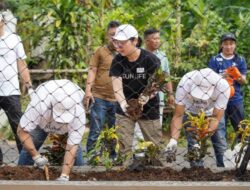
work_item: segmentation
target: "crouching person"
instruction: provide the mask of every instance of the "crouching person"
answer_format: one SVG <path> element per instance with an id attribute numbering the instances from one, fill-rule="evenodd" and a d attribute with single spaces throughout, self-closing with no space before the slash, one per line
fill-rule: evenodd
<path id="1" fill-rule="evenodd" d="M 204 69 L 192 71 L 184 75 L 178 85 L 176 93 L 176 105 L 175 112 L 172 119 L 171 124 L 171 138 L 169 143 L 166 148 L 166 152 L 175 152 L 177 148 L 177 143 L 183 123 L 187 123 L 188 117 L 187 112 L 193 116 L 197 116 L 200 111 L 204 111 L 206 117 L 212 117 L 209 121 L 207 134 L 212 134 L 211 139 L 215 151 L 216 161 L 218 167 L 223 167 L 223 157 L 224 153 L 227 148 L 226 135 L 223 128 L 217 127 L 222 118 L 227 105 L 230 94 L 230 87 L 226 80 L 209 68 Z M 197 140 L 193 137 L 192 133 L 188 131 L 188 125 L 185 125 L 186 134 L 188 143 L 188 151 L 190 152 L 194 149 L 199 147 Z M 203 160 L 199 159 L 201 160 L 190 161 L 190 167 L 204 167 Z M 220 141 L 215 141 L 215 139 L 220 139 Z"/>
<path id="2" fill-rule="evenodd" d="M 32 165 L 35 163 L 38 167 L 43 168 L 48 162 L 47 158 L 40 155 L 38 151 L 44 142 L 48 134 L 48 133 L 57 134 L 68 134 L 67 142 L 61 176 L 56 180 L 64 181 L 68 181 L 70 172 L 73 165 L 83 165 L 83 160 L 81 144 L 82 137 L 85 129 L 85 111 L 83 105 L 83 101 L 84 93 L 80 87 L 68 80 L 52 80 L 39 85 L 31 96 L 31 100 L 27 108 L 20 121 L 18 128 L 18 135 L 24 147 L 21 152 L 18 164 L 21 165 Z"/>

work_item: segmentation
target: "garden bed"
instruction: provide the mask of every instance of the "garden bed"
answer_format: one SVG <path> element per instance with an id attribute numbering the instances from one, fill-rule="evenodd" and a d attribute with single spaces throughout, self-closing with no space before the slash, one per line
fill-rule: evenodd
<path id="1" fill-rule="evenodd" d="M 93 171 L 89 171 L 78 169 L 72 172 L 70 176 L 70 181 L 233 181 L 237 180 L 246 181 L 250 182 L 250 171 L 246 171 L 245 175 L 240 178 L 241 179 L 236 179 L 234 170 L 218 172 L 215 173 L 208 169 L 189 169 L 185 168 L 180 171 L 177 171 L 170 168 L 147 168 L 142 171 L 133 171 L 123 170 L 122 168 L 110 171 Z M 0 170 L 0 180 L 45 180 L 45 176 L 43 170 L 33 167 L 21 167 L 3 166 Z M 50 168 L 49 171 L 50 180 L 56 179 L 60 174 L 60 169 L 56 168 Z"/>

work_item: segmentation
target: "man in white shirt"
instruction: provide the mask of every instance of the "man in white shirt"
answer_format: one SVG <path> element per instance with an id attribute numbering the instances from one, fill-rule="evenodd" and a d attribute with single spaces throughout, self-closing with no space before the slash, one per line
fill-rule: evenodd
<path id="1" fill-rule="evenodd" d="M 85 128 L 85 111 L 83 105 L 84 92 L 75 84 L 68 80 L 51 80 L 40 85 L 31 96 L 31 101 L 21 119 L 18 129 L 18 135 L 25 149 L 22 150 L 19 160 L 19 165 L 30 165 L 34 163 L 38 166 L 42 168 L 49 162 L 44 156 L 41 156 L 38 152 L 39 148 L 41 147 L 46 138 L 48 133 L 63 134 L 68 133 L 67 145 L 65 151 L 64 162 L 61 176 L 57 179 L 66 181 L 69 180 L 69 174 L 76 158 L 75 165 L 83 165 L 81 148 L 79 148 Z"/>
<path id="2" fill-rule="evenodd" d="M 177 148 L 177 141 L 180 135 L 180 131 L 184 122 L 187 121 L 187 115 L 185 115 L 185 112 L 189 112 L 193 115 L 197 115 L 202 109 L 204 111 L 207 117 L 213 117 L 214 119 L 210 120 L 209 127 L 209 132 L 215 132 L 211 138 L 213 146 L 217 146 L 220 151 L 216 153 L 222 156 L 227 148 L 224 140 L 225 136 L 217 133 L 217 128 L 220 120 L 223 115 L 227 105 L 230 94 L 230 87 L 226 80 L 209 68 L 204 68 L 206 69 L 196 70 L 188 73 L 184 75 L 179 83 L 177 88 L 175 100 L 176 104 L 175 112 L 172 119 L 171 124 L 171 138 L 169 143 L 165 149 L 175 151 Z M 196 140 L 192 138 L 191 134 L 186 131 L 187 138 L 188 142 L 188 151 L 192 150 L 197 144 Z M 203 167 L 203 161 L 201 160 L 196 162 L 190 162 L 191 167 Z M 213 143 L 213 136 L 217 136 L 215 135 L 220 135 L 221 142 Z"/>
<path id="3" fill-rule="evenodd" d="M 15 137 L 16 142 L 19 153 L 21 152 L 22 146 L 18 138 L 16 133 L 18 124 L 20 120 L 22 114 L 21 110 L 20 97 L 20 91 L 18 75 L 19 73 L 21 78 L 30 93 L 32 90 L 32 85 L 30 77 L 29 71 L 25 62 L 26 56 L 22 42 L 20 37 L 14 33 L 8 32 L 7 27 L 8 29 L 7 23 L 9 23 L 11 18 L 10 11 L 9 12 L 2 1 L 0 4 L 0 109 L 4 110 Z M 2 156 L 1 153 L 1 147 L 0 150 L 0 161 Z"/>

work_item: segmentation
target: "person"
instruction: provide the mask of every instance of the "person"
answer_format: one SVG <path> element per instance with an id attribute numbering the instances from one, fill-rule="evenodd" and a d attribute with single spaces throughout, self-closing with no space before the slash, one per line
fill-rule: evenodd
<path id="1" fill-rule="evenodd" d="M 239 122 L 244 119 L 244 110 L 243 95 L 241 87 L 242 85 L 246 84 L 247 65 L 245 59 L 241 56 L 236 53 L 236 38 L 234 34 L 230 33 L 227 33 L 222 35 L 220 42 L 220 53 L 215 56 L 212 57 L 209 62 L 209 67 L 221 75 L 232 78 L 234 80 L 233 84 L 235 91 L 234 96 L 230 98 L 225 113 L 225 121 L 226 123 L 229 118 L 235 131 L 237 131 Z M 228 69 L 229 67 L 233 67 L 231 68 L 237 71 L 235 72 L 238 73 L 238 78 L 235 78 L 231 75 L 230 74 Z"/>
<path id="2" fill-rule="evenodd" d="M 169 75 L 170 75 L 170 71 L 168 58 L 166 56 L 163 52 L 159 50 L 161 44 L 160 37 L 160 31 L 154 28 L 150 28 L 144 31 L 144 39 L 145 49 L 148 51 L 153 53 L 160 59 L 161 63 L 161 70 Z M 171 106 L 169 107 L 174 107 L 174 96 L 173 92 L 172 83 L 168 82 L 166 86 L 167 96 L 167 104 Z M 160 102 L 160 122 L 162 126 L 163 120 L 163 112 L 165 104 L 165 96 L 163 92 L 159 92 Z M 136 146 L 138 139 L 144 139 L 137 122 L 135 129 L 135 133 L 133 145 L 136 149 Z M 144 154 L 136 154 L 137 156 L 141 155 L 142 156 Z"/>
<path id="3" fill-rule="evenodd" d="M 166 56 L 163 52 L 159 50 L 161 44 L 160 37 L 160 31 L 156 29 L 152 28 L 145 30 L 144 33 L 145 49 L 153 53 L 160 59 L 161 63 L 161 67 L 162 71 L 167 73 L 169 76 L 170 74 L 169 62 Z M 174 96 L 173 92 L 172 83 L 170 82 L 168 82 L 166 86 L 167 96 L 167 103 L 171 106 L 173 107 L 174 105 Z M 163 110 L 165 103 L 164 98 L 164 94 L 163 92 L 159 92 L 160 100 L 160 120 L 162 125 L 163 119 Z"/>
<path id="4" fill-rule="evenodd" d="M 22 115 L 20 100 L 20 89 L 18 75 L 20 73 L 20 77 L 30 93 L 32 93 L 32 84 L 29 71 L 26 64 L 25 60 L 27 57 L 25 53 L 23 45 L 20 37 L 15 33 L 9 33 L 6 29 L 6 22 L 9 21 L 5 19 L 10 17 L 10 11 L 8 11 L 4 3 L 0 2 L 0 38 L 1 36 L 0 45 L 0 87 L 0 109 L 4 110 L 7 117 L 13 133 L 14 133 L 16 143 L 19 154 L 23 146 L 22 145 L 17 135 L 17 127 L 19 122 Z M 0 160 L 3 156 L 1 152 L 2 152 L 0 147 Z"/>
<path id="5" fill-rule="evenodd" d="M 75 160 L 75 165 L 83 165 L 83 158 L 81 146 L 81 142 L 85 127 L 85 112 L 83 102 L 84 93 L 79 86 L 66 79 L 60 80 L 53 80 L 40 84 L 32 95 L 31 100 L 19 123 L 18 132 L 19 137 L 24 147 L 21 152 L 18 165 L 32 165 L 35 163 L 38 167 L 42 168 L 49 162 L 45 156 L 41 156 L 38 151 L 47 137 L 48 133 L 55 134 L 68 134 L 67 143 L 65 150 L 64 161 L 61 176 L 56 180 L 68 181 L 70 172 Z"/>
<path id="6" fill-rule="evenodd" d="M 112 78 L 113 87 L 118 104 L 116 114 L 116 125 L 120 127 L 117 130 L 119 138 L 120 148 L 119 153 L 122 158 L 129 155 L 131 151 L 135 125 L 136 121 L 140 126 L 141 130 L 146 141 L 151 141 L 156 145 L 160 145 L 162 139 L 162 134 L 159 116 L 159 99 L 158 95 L 153 96 L 141 105 L 144 105 L 141 117 L 137 120 L 132 119 L 130 114 L 129 116 L 127 110 L 129 108 L 128 101 L 132 99 L 139 99 L 141 103 L 144 100 L 140 100 L 140 95 L 148 84 L 148 80 L 160 65 L 160 60 L 153 54 L 143 49 L 137 48 L 138 38 L 138 32 L 131 24 L 123 24 L 118 27 L 114 36 L 113 37 L 113 42 L 119 54 L 113 59 L 110 71 L 110 75 Z M 129 161 L 123 164 L 129 164 Z"/>
<path id="7" fill-rule="evenodd" d="M 243 95 L 241 87 L 246 83 L 247 65 L 245 59 L 241 56 L 236 53 L 236 38 L 234 34 L 230 33 L 226 33 L 221 36 L 220 45 L 220 50 L 218 54 L 210 59 L 209 64 L 209 68 L 213 69 L 217 73 L 221 75 L 225 78 L 232 83 L 234 90 L 234 95 L 230 98 L 226 108 L 224 116 L 221 121 L 219 128 L 221 132 L 220 133 L 226 136 L 226 130 L 228 121 L 229 119 L 235 131 L 239 130 L 238 129 L 238 125 L 240 121 L 244 119 L 244 108 Z M 217 142 L 221 140 L 216 139 L 215 139 Z M 224 161 L 227 156 L 225 155 Z"/>
<path id="8" fill-rule="evenodd" d="M 90 113 L 90 130 L 87 141 L 87 153 L 91 152 L 94 148 L 98 137 L 104 125 L 106 120 L 109 128 L 113 127 L 115 125 L 115 121 L 116 101 L 113 90 L 111 78 L 109 76 L 109 72 L 112 60 L 116 53 L 115 48 L 112 42 L 112 35 L 113 37 L 117 28 L 120 24 L 116 21 L 110 21 L 107 27 L 107 34 L 106 34 L 108 42 L 107 45 L 99 47 L 91 58 L 88 73 L 85 92 L 86 92 L 84 99 L 84 104 L 87 109 L 91 106 Z M 111 156 L 115 156 L 114 151 Z"/>
<path id="9" fill-rule="evenodd" d="M 172 151 L 176 151 L 177 147 L 177 141 L 180 135 L 180 131 L 182 127 L 182 123 L 186 123 L 188 119 L 186 112 L 190 113 L 192 115 L 198 115 L 200 111 L 204 110 L 206 117 L 210 117 L 214 118 L 210 120 L 208 132 L 211 133 L 215 132 L 211 137 L 212 142 L 214 147 L 217 147 L 218 152 L 215 151 L 215 154 L 220 156 L 220 158 L 223 158 L 224 151 L 226 150 L 226 144 L 222 144 L 225 142 L 225 136 L 220 136 L 216 131 L 226 108 L 230 94 L 230 87 L 226 80 L 209 68 L 203 68 L 205 69 L 191 71 L 183 76 L 177 87 L 176 95 L 175 100 L 176 105 L 174 114 L 170 124 L 171 130 L 171 138 L 166 148 L 166 153 L 168 150 Z M 188 152 L 192 151 L 195 147 L 199 148 L 197 141 L 193 137 L 191 133 L 186 130 L 187 142 L 188 140 Z M 190 161 L 190 167 L 204 167 L 203 159 L 196 161 Z M 217 166 L 220 166 L 220 162 L 224 160 L 218 160 L 218 157 L 216 155 Z M 189 124 L 185 125 L 186 129 L 191 125 Z M 222 142 L 218 142 L 213 139 L 218 139 Z"/>

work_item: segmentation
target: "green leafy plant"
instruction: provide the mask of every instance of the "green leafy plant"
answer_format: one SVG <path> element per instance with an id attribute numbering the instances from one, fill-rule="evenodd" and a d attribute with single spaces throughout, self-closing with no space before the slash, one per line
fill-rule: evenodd
<path id="1" fill-rule="evenodd" d="M 52 146 L 47 146 L 42 149 L 46 150 L 45 153 L 43 153 L 48 159 L 50 164 L 56 166 L 61 166 L 63 162 L 65 151 L 66 146 L 67 142 L 67 134 L 61 135 L 54 134 L 50 134 L 49 139 L 51 142 L 52 140 Z"/>
<path id="2" fill-rule="evenodd" d="M 202 111 L 196 116 L 191 115 L 193 114 L 187 113 L 188 117 L 188 121 L 183 124 L 185 127 L 185 125 L 189 125 L 191 126 L 186 128 L 186 129 L 192 136 L 197 142 L 199 147 L 195 147 L 191 150 L 185 155 L 185 158 L 190 161 L 194 161 L 202 159 L 206 155 L 210 153 L 207 151 L 208 147 L 207 140 L 212 134 L 208 129 L 209 127 L 209 123 L 212 118 L 206 117 L 204 111 Z"/>
<path id="3" fill-rule="evenodd" d="M 250 145 L 250 120 L 246 119 L 244 120 L 243 120 L 239 123 L 239 127 L 233 142 L 231 146 L 231 150 L 233 150 L 235 146 L 238 141 L 239 137 L 240 138 L 240 142 L 241 144 L 240 149 L 237 156 L 236 156 L 235 160 L 236 164 L 236 168 L 237 168 L 239 163 L 240 163 L 241 158 L 245 148 L 246 147 L 249 145 Z"/>
<path id="4" fill-rule="evenodd" d="M 140 139 L 137 145 L 137 147 L 134 153 L 135 153 L 135 155 L 139 153 L 144 153 L 144 157 L 140 158 L 141 164 L 145 165 L 162 166 L 162 165 L 160 161 L 161 150 L 159 146 L 155 145 L 154 143 L 150 141 L 146 141 L 142 139 Z"/>
<path id="5" fill-rule="evenodd" d="M 111 158 L 111 154 L 115 152 L 117 154 L 118 154 L 119 148 L 118 137 L 116 133 L 118 126 L 115 126 L 111 128 L 108 128 L 106 125 L 103 130 L 101 132 L 97 140 L 95 147 L 92 151 L 89 152 L 88 157 L 90 157 L 90 161 L 89 162 L 92 166 L 103 165 L 104 165 L 107 170 L 112 168 L 114 165 L 114 159 Z M 121 161 L 119 160 L 120 158 L 118 158 L 118 160 L 115 161 L 117 162 Z"/>
<path id="6" fill-rule="evenodd" d="M 172 77 L 170 76 L 159 67 L 154 73 L 150 78 L 149 76 L 148 82 L 142 93 L 138 96 L 140 97 L 136 99 L 132 99 L 128 100 L 128 104 L 127 113 L 130 117 L 131 119 L 135 121 L 139 119 L 141 116 L 143 109 L 143 103 L 140 102 L 141 100 L 146 101 L 148 101 L 151 95 L 156 92 L 158 91 L 162 91 L 163 92 L 168 93 L 166 89 L 166 84 L 171 81 L 174 80 L 176 80 L 176 77 Z"/>

